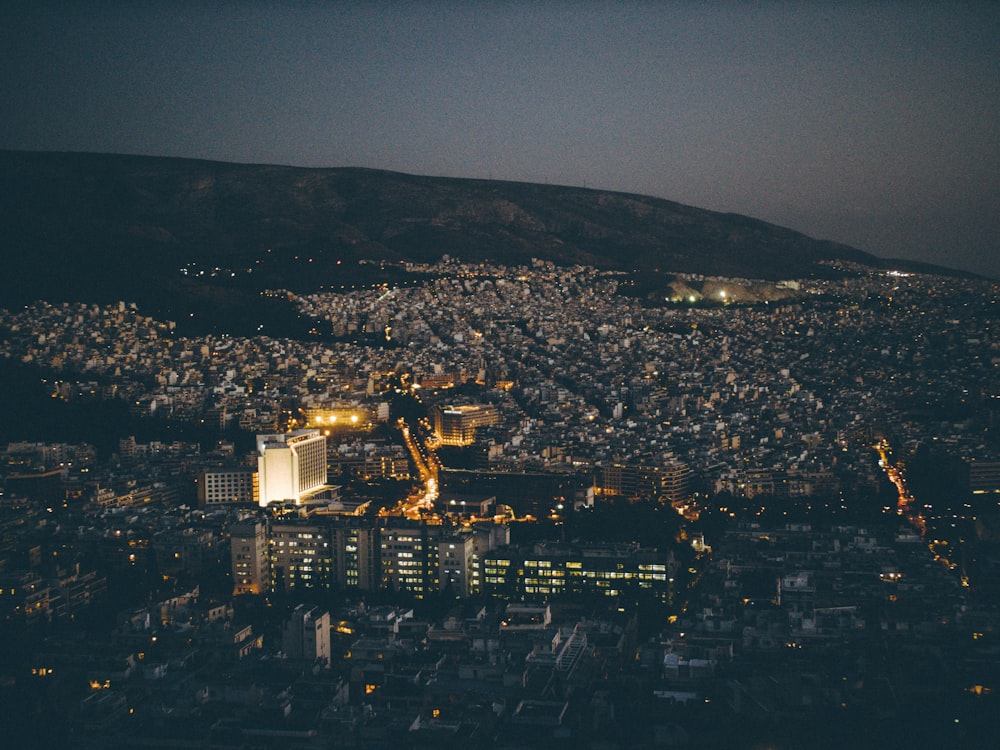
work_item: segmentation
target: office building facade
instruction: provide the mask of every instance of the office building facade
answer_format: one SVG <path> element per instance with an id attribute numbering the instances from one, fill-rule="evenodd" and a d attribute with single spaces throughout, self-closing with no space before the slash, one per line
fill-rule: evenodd
<path id="1" fill-rule="evenodd" d="M 326 437 L 318 430 L 297 430 L 287 434 L 266 434 L 257 436 L 258 467 L 258 504 L 263 507 L 275 502 L 286 502 L 301 505 L 327 486 Z"/>

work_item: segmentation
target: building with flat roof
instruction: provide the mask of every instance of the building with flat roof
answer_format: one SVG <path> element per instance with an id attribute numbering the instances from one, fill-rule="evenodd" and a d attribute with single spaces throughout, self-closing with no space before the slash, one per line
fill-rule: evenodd
<path id="1" fill-rule="evenodd" d="M 599 477 L 599 487 L 604 495 L 656 499 L 672 503 L 681 501 L 690 497 L 691 471 L 686 463 L 678 461 L 657 465 L 652 465 L 621 463 L 612 463 L 601 466 Z"/>
<path id="2" fill-rule="evenodd" d="M 293 519 L 271 522 L 269 529 L 269 549 L 272 588 L 283 591 L 357 588 L 363 590 L 378 590 L 381 580 L 378 565 L 378 533 L 376 528 L 355 517 L 342 519 L 328 517 L 311 520 Z"/>
<path id="3" fill-rule="evenodd" d="M 478 523 L 470 528 L 458 529 L 401 518 L 371 519 L 358 516 L 315 513 L 308 517 L 296 516 L 236 524 L 231 531 L 234 594 L 337 590 L 392 591 L 422 599 L 443 590 L 462 598 L 481 593 L 480 560 L 496 547 L 510 542 L 510 531 L 506 524 Z"/>
<path id="4" fill-rule="evenodd" d="M 491 550 L 483 556 L 483 593 L 492 597 L 529 601 L 564 595 L 599 594 L 609 597 L 645 592 L 665 602 L 670 600 L 673 580 L 679 566 L 671 550 L 661 552 L 653 548 L 643 548 L 636 544 L 589 544 L 567 545 L 540 542 L 528 547 L 508 547 Z"/>
<path id="5" fill-rule="evenodd" d="M 210 469 L 202 472 L 198 480 L 197 492 L 199 508 L 209 508 L 235 504 L 250 504 L 254 502 L 255 493 L 254 486 L 254 472 L 249 470 L 223 469 Z"/>
<path id="6" fill-rule="evenodd" d="M 302 604 L 295 608 L 283 629 L 282 646 L 286 656 L 290 659 L 314 661 L 329 667 L 331 651 L 330 620 L 329 612 L 318 607 Z"/>
<path id="7" fill-rule="evenodd" d="M 437 546 L 438 572 L 440 591 L 451 591 L 454 596 L 463 598 L 469 596 L 473 593 L 474 580 L 473 575 L 475 560 L 475 540 L 473 534 L 453 534 L 439 539 Z"/>
<path id="8" fill-rule="evenodd" d="M 258 503 L 262 508 L 273 502 L 290 502 L 299 506 L 327 487 L 327 471 L 326 438 L 319 430 L 297 430 L 286 434 L 265 434 L 257 436 L 258 468 Z"/>
<path id="9" fill-rule="evenodd" d="M 470 404 L 458 406 L 437 406 L 433 408 L 434 429 L 442 444 L 453 446 L 468 446 L 474 442 L 476 430 L 480 427 L 500 424 L 500 414 L 496 407 L 491 404 Z"/>
<path id="10" fill-rule="evenodd" d="M 967 480 L 969 489 L 973 494 L 1000 493 L 1000 461 L 966 459 L 965 464 L 967 471 Z"/>
<path id="11" fill-rule="evenodd" d="M 234 586 L 233 595 L 250 594 L 258 595 L 270 591 L 270 581 L 267 527 L 261 522 L 246 522 L 234 526 L 230 533 L 232 574 Z"/>

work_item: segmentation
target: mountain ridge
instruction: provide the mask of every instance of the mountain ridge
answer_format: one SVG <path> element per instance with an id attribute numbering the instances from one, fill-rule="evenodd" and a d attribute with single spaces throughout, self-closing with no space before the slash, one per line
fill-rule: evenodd
<path id="1" fill-rule="evenodd" d="M 883 260 L 860 250 L 739 214 L 710 211 L 661 198 L 590 188 L 474 178 L 434 177 L 358 167 L 328 168 L 236 163 L 184 158 L 93 153 L 0 151 L 0 229 L 9 248 L 5 280 L 0 280 L 0 304 L 15 304 L 36 299 L 84 301 L 123 297 L 122 286 L 138 287 L 153 300 L 198 298 L 198 271 L 231 272 L 230 292 L 253 293 L 272 287 L 307 293 L 324 284 L 341 283 L 359 260 L 432 262 L 446 254 L 471 262 L 526 263 L 533 258 L 632 272 L 680 272 L 765 279 L 804 278 L 831 274 L 822 261 L 841 260 L 868 266 L 947 272 L 925 264 Z"/>

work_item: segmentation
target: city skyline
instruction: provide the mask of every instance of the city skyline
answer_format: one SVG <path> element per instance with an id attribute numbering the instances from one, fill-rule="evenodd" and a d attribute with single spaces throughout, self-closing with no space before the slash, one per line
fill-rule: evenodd
<path id="1" fill-rule="evenodd" d="M 3 12 L 0 88 L 6 100 L 0 148 L 131 153 L 322 167 L 359 166 L 422 174 L 557 183 L 652 195 L 710 209 L 745 214 L 887 257 L 920 260 L 999 277 L 997 246 L 1000 186 L 1000 70 L 997 65 L 1000 13 L 992 4 L 715 5 L 692 3 L 606 5 L 536 4 L 249 3 L 217 6 L 49 3 L 8 5 Z"/>
<path id="2" fill-rule="evenodd" d="M 995 284 L 977 279 L 856 268 L 849 278 L 762 283 L 685 275 L 677 299 L 653 306 L 619 291 L 629 280 L 617 272 L 537 261 L 521 266 L 446 261 L 406 265 L 415 282 L 294 296 L 314 323 L 343 333 L 392 329 L 396 347 L 346 339 L 310 342 L 268 336 L 186 335 L 127 304 L 37 303 L 2 312 L 6 444 L 0 443 L 5 537 L 0 553 L 0 674 L 11 735 L 66 748 L 138 742 L 213 747 L 224 737 L 287 746 L 305 736 L 333 747 L 354 747 L 371 735 L 410 748 L 416 739 L 447 747 L 550 747 L 561 738 L 595 737 L 601 746 L 656 747 L 667 729 L 681 747 L 942 747 L 996 735 L 996 559 L 1000 525 Z M 472 440 L 433 415 L 450 411 L 478 417 Z"/>

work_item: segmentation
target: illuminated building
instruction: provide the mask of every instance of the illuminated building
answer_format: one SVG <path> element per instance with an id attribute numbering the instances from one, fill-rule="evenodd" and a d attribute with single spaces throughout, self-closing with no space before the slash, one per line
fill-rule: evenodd
<path id="1" fill-rule="evenodd" d="M 374 590 L 380 586 L 380 578 L 378 566 L 379 541 L 378 530 L 371 526 L 352 525 L 342 528 L 338 528 L 332 538 L 333 556 L 340 585 L 363 590 Z"/>
<path id="2" fill-rule="evenodd" d="M 40 622 L 49 622 L 52 618 L 52 598 L 55 593 L 36 572 L 20 570 L 8 573 L 4 572 L 0 573 L 0 619 L 24 623 L 30 625 Z"/>
<path id="3" fill-rule="evenodd" d="M 602 466 L 599 477 L 599 485 L 603 494 L 622 496 L 630 498 L 649 498 L 658 499 L 672 503 L 690 498 L 690 487 L 691 473 L 689 467 L 684 462 L 673 462 L 659 466 L 650 466 L 639 464 L 626 464 L 616 463 Z"/>
<path id="4" fill-rule="evenodd" d="M 321 524 L 293 522 L 273 522 L 270 529 L 268 551 L 274 590 L 289 592 L 298 589 L 329 589 L 333 582 L 329 530 Z"/>
<path id="5" fill-rule="evenodd" d="M 598 594 L 614 597 L 646 591 L 665 602 L 669 599 L 671 586 L 678 564 L 671 553 L 659 553 L 656 549 L 641 548 L 637 545 L 593 545 L 574 547 L 538 543 L 529 548 L 514 551 L 510 548 L 495 550 L 483 557 L 483 593 L 491 596 L 528 600 L 568 594 Z"/>
<path id="6" fill-rule="evenodd" d="M 496 425 L 500 423 L 500 414 L 494 405 L 478 405 L 444 406 L 435 406 L 433 410 L 434 429 L 442 444 L 453 446 L 467 446 L 473 443 L 476 431 L 479 427 Z"/>
<path id="7" fill-rule="evenodd" d="M 377 566 L 378 530 L 358 519 L 351 519 L 347 523 L 333 519 L 311 520 L 293 519 L 272 523 L 270 531 L 269 552 L 273 587 L 288 592 L 300 589 L 325 590 L 337 588 L 358 588 L 364 590 L 377 590 L 380 582 Z"/>
<path id="8" fill-rule="evenodd" d="M 382 587 L 387 590 L 407 593 L 417 598 L 423 598 L 436 592 L 448 590 L 457 597 L 465 597 L 479 592 L 480 583 L 479 559 L 502 541 L 509 541 L 509 528 L 501 524 L 495 532 L 490 525 L 479 525 L 470 533 L 453 531 L 442 526 L 416 522 L 394 521 L 381 530 L 380 546 L 382 570 Z"/>
<path id="9" fill-rule="evenodd" d="M 396 519 L 387 522 L 384 528 L 361 517 L 314 514 L 308 518 L 298 517 L 272 520 L 269 524 L 237 524 L 232 531 L 232 572 L 235 594 L 263 593 L 269 590 L 286 592 L 356 589 L 366 591 L 389 590 L 422 598 L 447 589 L 459 598 L 479 593 L 481 577 L 480 560 L 494 548 L 509 541 L 509 529 L 506 525 L 479 523 L 472 530 L 456 531 L 439 525 Z"/>
<path id="10" fill-rule="evenodd" d="M 468 534 L 462 535 L 452 535 L 441 539 L 437 545 L 438 572 L 439 586 L 442 591 L 450 590 L 456 597 L 465 597 L 473 593 L 473 577 L 475 542 L 473 535 Z"/>
<path id="11" fill-rule="evenodd" d="M 477 595 L 481 593 L 483 580 L 482 561 L 489 552 L 500 547 L 505 547 L 510 544 L 510 526 L 505 523 L 485 523 L 481 522 L 473 525 L 472 541 L 473 545 L 469 590 L 472 595 Z"/>
<path id="12" fill-rule="evenodd" d="M 1000 461 L 993 461 L 966 459 L 965 464 L 967 472 L 967 482 L 970 491 L 976 494 L 995 493 L 1000 492 Z"/>
<path id="13" fill-rule="evenodd" d="M 424 375 L 420 379 L 420 387 L 427 389 L 443 389 L 455 387 L 455 375 L 450 373 L 446 374 L 433 374 L 429 373 Z"/>
<path id="14" fill-rule="evenodd" d="M 269 564 L 266 527 L 261 523 L 247 523 L 234 526 L 231 531 L 231 552 L 232 574 L 234 584 L 233 595 L 248 594 L 259 594 L 267 592 L 270 587 Z"/>
<path id="15" fill-rule="evenodd" d="M 391 591 L 407 593 L 420 600 L 438 588 L 438 546 L 436 538 L 440 533 L 441 527 L 432 527 L 422 523 L 407 523 L 381 529 L 381 541 L 382 583 L 384 588 Z"/>
<path id="16" fill-rule="evenodd" d="M 325 488 L 327 480 L 326 438 L 319 430 L 297 430 L 287 434 L 257 435 L 258 468 L 258 503 L 262 508 L 273 502 L 289 502 L 300 505 Z"/>

